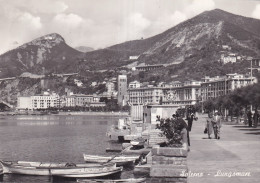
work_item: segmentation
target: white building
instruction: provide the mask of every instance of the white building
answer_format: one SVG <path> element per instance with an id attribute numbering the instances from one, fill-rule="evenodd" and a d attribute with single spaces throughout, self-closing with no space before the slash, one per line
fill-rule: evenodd
<path id="1" fill-rule="evenodd" d="M 140 82 L 136 81 L 132 81 L 131 83 L 130 81 L 128 88 L 140 88 L 141 84 Z"/>
<path id="2" fill-rule="evenodd" d="M 224 64 L 230 63 L 228 62 L 235 63 L 237 60 L 237 56 L 234 54 L 231 53 L 227 55 L 223 54 L 221 54 L 221 62 Z"/>
<path id="3" fill-rule="evenodd" d="M 49 92 L 44 92 L 44 94 L 32 96 L 26 97 L 18 97 L 17 106 L 18 109 L 26 109 L 30 110 L 39 109 L 46 109 L 52 107 L 60 107 L 60 98 L 58 94 L 54 93 L 50 94 Z"/>
<path id="4" fill-rule="evenodd" d="M 46 109 L 52 107 L 59 107 L 60 105 L 60 99 L 59 95 L 54 93 L 55 94 L 47 94 L 31 96 L 32 104 L 32 109 Z"/>
<path id="5" fill-rule="evenodd" d="M 211 77 L 213 78 L 208 77 L 202 78 L 205 80 L 204 81 L 201 85 L 201 91 L 202 101 L 205 101 L 211 98 L 216 98 L 227 94 L 238 88 L 244 87 L 246 86 L 257 82 L 257 79 L 254 77 L 250 78 L 252 77 L 249 76 L 235 73 L 233 74 L 228 74 L 225 76 L 221 76 Z"/>
<path id="6" fill-rule="evenodd" d="M 115 91 L 115 84 L 112 82 L 107 82 L 106 85 L 107 90 L 107 94 L 110 96 L 112 96 Z"/>
<path id="7" fill-rule="evenodd" d="M 30 96 L 26 96 L 28 97 L 18 97 L 17 104 L 17 109 L 26 109 L 31 110 L 32 108 L 32 101 Z"/>

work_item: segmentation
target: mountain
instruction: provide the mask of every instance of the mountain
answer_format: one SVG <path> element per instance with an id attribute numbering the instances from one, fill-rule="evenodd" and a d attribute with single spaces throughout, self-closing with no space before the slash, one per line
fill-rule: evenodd
<path id="1" fill-rule="evenodd" d="M 228 54 L 233 53 L 244 58 L 249 56 L 254 57 L 260 57 L 260 20 L 245 17 L 233 14 L 219 9 L 206 11 L 169 29 L 162 33 L 146 39 L 134 40 L 111 46 L 107 48 L 84 53 L 78 51 L 68 46 L 60 35 L 56 34 L 50 34 L 34 40 L 4 54 L 0 56 L 0 77 L 7 76 L 17 76 L 24 72 L 29 72 L 35 74 L 41 74 L 54 72 L 58 73 L 75 72 L 80 72 L 83 74 L 88 71 L 107 70 L 114 70 L 118 68 L 126 68 L 134 65 L 147 64 L 163 64 L 166 66 L 162 73 L 168 73 L 160 77 L 167 76 L 165 79 L 172 79 L 168 76 L 173 76 L 177 79 L 199 79 L 206 75 L 221 75 L 232 72 L 239 72 L 243 73 L 247 72 L 248 65 L 247 61 L 224 65 L 218 62 L 222 53 Z M 228 51 L 223 49 L 223 44 L 228 46 L 232 49 Z M 138 60 L 131 60 L 129 56 L 137 56 Z"/>
<path id="2" fill-rule="evenodd" d="M 75 49 L 81 52 L 87 53 L 86 52 L 94 51 L 94 49 L 90 47 L 84 46 L 77 46 L 79 47 L 75 47 Z"/>
<path id="3" fill-rule="evenodd" d="M 179 24 L 172 28 L 160 34 L 146 39 L 130 41 L 112 46 L 102 50 L 93 51 L 84 55 L 84 59 L 91 69 L 112 69 L 112 68 L 125 66 L 130 63 L 128 61 L 129 56 L 138 55 L 139 57 L 137 64 L 145 63 L 146 64 L 163 64 L 167 65 L 166 73 L 177 75 L 181 78 L 188 78 L 199 79 L 205 75 L 213 75 L 224 74 L 228 72 L 247 72 L 243 67 L 248 67 L 246 62 L 242 63 L 222 65 L 218 62 L 221 56 L 221 52 L 223 52 L 222 45 L 227 45 L 231 47 L 230 53 L 234 53 L 240 56 L 260 57 L 260 20 L 245 17 L 233 14 L 216 8 L 215 10 L 207 11 Z"/>
<path id="4" fill-rule="evenodd" d="M 58 33 L 52 33 L 54 34 L 49 34 L 36 39 L 8 52 L 5 53 L 0 56 L 0 78 L 3 77 L 14 76 L 18 76 L 24 72 L 28 72 L 36 74 L 43 74 L 56 72 L 61 73 L 65 70 L 69 71 L 68 67 L 71 63 L 75 62 L 75 58 L 82 53 L 67 45 L 64 39 Z"/>

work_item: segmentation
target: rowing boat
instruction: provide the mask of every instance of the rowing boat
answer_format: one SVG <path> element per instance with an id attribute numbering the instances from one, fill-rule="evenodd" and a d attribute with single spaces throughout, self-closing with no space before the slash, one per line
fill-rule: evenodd
<path id="1" fill-rule="evenodd" d="M 115 167 L 105 167 L 101 168 L 95 167 L 90 168 L 72 169 L 51 169 L 51 175 L 61 177 L 78 178 L 85 178 L 102 177 L 116 174 L 122 171 L 124 169 L 121 167 L 117 167 L 113 166 Z"/>
<path id="2" fill-rule="evenodd" d="M 77 179 L 77 182 L 80 183 L 102 183 L 100 182 L 105 183 L 138 183 L 145 182 L 146 180 L 146 178 L 131 178 L 127 179 L 120 179 L 116 180 L 106 179 Z"/>
<path id="3" fill-rule="evenodd" d="M 0 164 L 2 165 L 3 169 L 3 173 L 23 174 L 28 175 L 50 175 L 65 176 L 67 173 L 69 176 L 84 177 L 92 177 L 92 175 L 96 175 L 99 176 L 98 172 L 102 177 L 104 173 L 105 174 L 109 173 L 113 173 L 113 171 L 118 171 L 118 169 L 115 164 L 116 163 L 108 163 L 103 165 L 97 164 L 84 164 L 62 163 L 53 163 L 41 162 L 19 161 L 15 162 L 9 161 L 1 161 L 0 159 Z"/>
<path id="4" fill-rule="evenodd" d="M 83 154 L 84 160 L 85 162 L 90 163 L 104 163 L 109 162 L 116 163 L 117 166 L 122 166 L 131 163 L 133 163 L 139 159 L 139 156 L 127 156 L 123 155 L 117 156 L 103 156 L 91 155 Z"/>

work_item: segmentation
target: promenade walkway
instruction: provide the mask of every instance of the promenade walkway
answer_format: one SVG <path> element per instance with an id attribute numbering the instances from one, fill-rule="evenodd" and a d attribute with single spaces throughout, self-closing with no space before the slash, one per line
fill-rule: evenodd
<path id="1" fill-rule="evenodd" d="M 190 132 L 191 144 L 191 150 L 188 156 L 188 165 L 190 174 L 188 180 L 189 183 L 260 183 L 260 128 L 250 128 L 241 123 L 232 125 L 223 123 L 221 130 L 221 140 L 212 139 L 208 139 L 207 134 L 203 134 L 206 119 L 206 115 L 200 115 L 198 121 L 194 121 L 191 133 Z M 237 176 L 231 176 L 233 173 L 237 173 Z M 243 174 L 248 176 L 240 176 Z M 199 174 L 203 176 L 199 177 L 198 178 Z"/>

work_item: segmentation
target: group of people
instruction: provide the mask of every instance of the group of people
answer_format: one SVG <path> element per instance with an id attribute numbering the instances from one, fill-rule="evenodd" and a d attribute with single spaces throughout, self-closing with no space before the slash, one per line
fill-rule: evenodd
<path id="1" fill-rule="evenodd" d="M 213 134 L 214 132 L 214 136 L 216 139 L 220 139 L 220 129 L 222 125 L 221 122 L 221 117 L 218 111 L 215 111 L 214 114 L 212 112 L 208 113 L 208 120 L 207 118 L 206 123 L 204 133 L 207 133 L 208 134 L 208 138 L 211 139 L 212 132 Z"/>
<path id="2" fill-rule="evenodd" d="M 244 116 L 244 121 L 247 126 L 247 123 L 249 127 L 252 127 L 252 125 L 256 128 L 258 126 L 258 122 L 260 117 L 258 112 L 256 108 L 254 113 L 253 115 L 250 109 L 248 112 L 247 111 L 245 118 Z"/>

